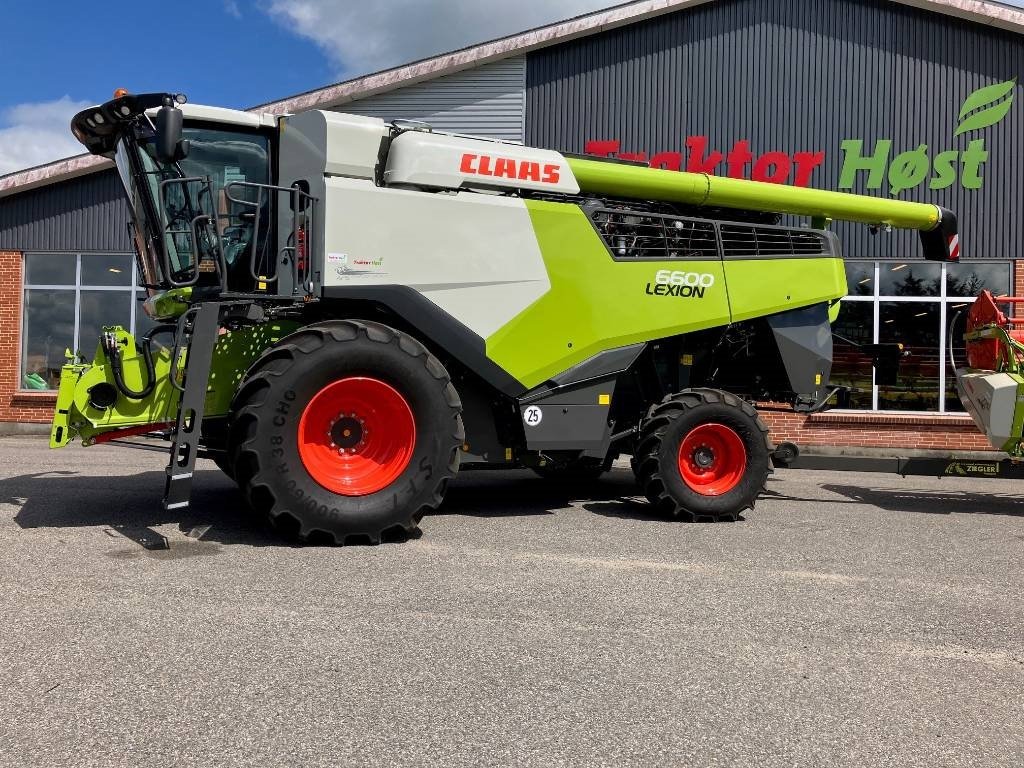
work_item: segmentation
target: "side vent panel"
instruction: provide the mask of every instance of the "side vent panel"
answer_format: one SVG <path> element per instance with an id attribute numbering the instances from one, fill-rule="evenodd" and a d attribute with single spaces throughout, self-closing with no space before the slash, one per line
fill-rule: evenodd
<path id="1" fill-rule="evenodd" d="M 724 259 L 787 257 L 808 257 L 833 255 L 830 244 L 825 236 L 812 230 L 775 227 L 722 224 L 718 227 L 721 234 Z"/>
<path id="2" fill-rule="evenodd" d="M 812 229 L 718 221 L 710 219 L 700 219 L 629 209 L 585 206 L 585 210 L 613 259 L 618 261 L 715 260 L 736 260 L 770 258 L 816 258 L 841 256 L 838 243 L 833 233 Z"/>
<path id="3" fill-rule="evenodd" d="M 608 209 L 598 209 L 590 212 L 592 222 L 616 260 L 695 260 L 719 258 L 715 225 L 711 221 L 637 212 Z"/>

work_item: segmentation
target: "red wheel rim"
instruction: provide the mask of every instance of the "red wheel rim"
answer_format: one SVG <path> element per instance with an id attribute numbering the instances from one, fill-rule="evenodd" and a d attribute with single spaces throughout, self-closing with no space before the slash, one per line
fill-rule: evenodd
<path id="1" fill-rule="evenodd" d="M 326 385 L 310 400 L 301 417 L 298 430 L 298 445 L 301 461 L 313 479 L 327 490 L 346 496 L 361 496 L 371 494 L 385 488 L 401 475 L 410 462 L 416 441 L 415 423 L 411 409 L 403 396 L 391 386 L 377 379 L 366 377 L 347 377 Z"/>
<path id="2" fill-rule="evenodd" d="M 736 486 L 744 474 L 747 458 L 746 451 L 742 440 L 734 429 L 718 423 L 705 423 L 691 430 L 681 442 L 678 454 L 678 466 L 682 478 L 691 489 L 702 495 L 715 496 L 725 494 Z"/>

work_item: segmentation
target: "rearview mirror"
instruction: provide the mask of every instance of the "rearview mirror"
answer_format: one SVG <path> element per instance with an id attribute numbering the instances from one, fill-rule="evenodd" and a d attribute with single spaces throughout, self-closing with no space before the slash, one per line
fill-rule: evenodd
<path id="1" fill-rule="evenodd" d="M 166 102 L 158 110 L 155 121 L 155 146 L 158 159 L 164 162 L 173 162 L 184 158 L 187 151 L 187 144 L 182 141 L 183 121 L 183 113 L 179 108 Z"/>

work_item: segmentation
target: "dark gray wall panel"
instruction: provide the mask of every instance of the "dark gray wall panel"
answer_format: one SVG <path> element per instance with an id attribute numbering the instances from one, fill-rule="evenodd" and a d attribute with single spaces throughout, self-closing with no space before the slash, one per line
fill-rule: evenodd
<path id="1" fill-rule="evenodd" d="M 845 139 L 862 139 L 869 153 L 877 139 L 893 139 L 891 158 L 926 143 L 930 156 L 947 149 L 965 149 L 969 139 L 984 137 L 990 158 L 983 166 L 983 188 L 967 191 L 957 183 L 945 190 L 929 190 L 927 182 L 896 197 L 934 202 L 952 209 L 959 215 L 966 257 L 1024 257 L 1024 86 L 1024 36 L 881 0 L 722 0 L 528 54 L 526 143 L 580 153 L 587 139 L 621 139 L 623 152 L 683 151 L 687 135 L 707 135 L 712 147 L 726 153 L 737 139 L 749 139 L 755 156 L 768 151 L 826 151 L 825 164 L 813 172 L 812 186 L 837 189 L 843 156 L 839 143 Z M 959 110 L 966 96 L 979 87 L 1019 77 L 1009 115 L 995 126 L 954 138 Z M 920 253 L 914 233 L 869 235 L 864 226 L 836 225 L 848 257 L 906 257 Z M 889 189 L 866 191 L 863 174 L 857 191 L 885 196 Z"/>
<path id="2" fill-rule="evenodd" d="M 133 250 L 126 231 L 128 213 L 123 190 L 114 170 L 95 173 L 0 199 L 0 249 L 28 251 L 103 251 L 124 252 Z"/>
<path id="3" fill-rule="evenodd" d="M 486 64 L 467 70 L 340 105 L 337 111 L 383 118 L 388 121 L 399 119 L 415 119 L 427 122 L 439 130 L 483 136 L 518 142 L 523 140 L 525 76 L 526 57 L 518 56 Z"/>

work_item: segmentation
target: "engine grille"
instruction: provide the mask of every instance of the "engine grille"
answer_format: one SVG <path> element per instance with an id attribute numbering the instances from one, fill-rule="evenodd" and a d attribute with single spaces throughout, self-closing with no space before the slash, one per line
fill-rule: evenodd
<path id="1" fill-rule="evenodd" d="M 714 222 L 651 214 L 599 209 L 592 214 L 592 220 L 600 235 L 616 259 L 686 259 L 719 258 Z"/>
<path id="2" fill-rule="evenodd" d="M 720 228 L 724 258 L 791 257 L 824 256 L 832 254 L 827 239 L 818 233 L 806 230 L 769 227 L 742 226 L 721 223 Z"/>
<path id="3" fill-rule="evenodd" d="M 588 211 L 593 224 L 615 260 L 667 260 L 738 259 L 831 256 L 839 254 L 831 236 L 814 230 L 723 222 L 706 219 L 696 219 L 643 211 L 613 208 L 596 208 Z"/>

